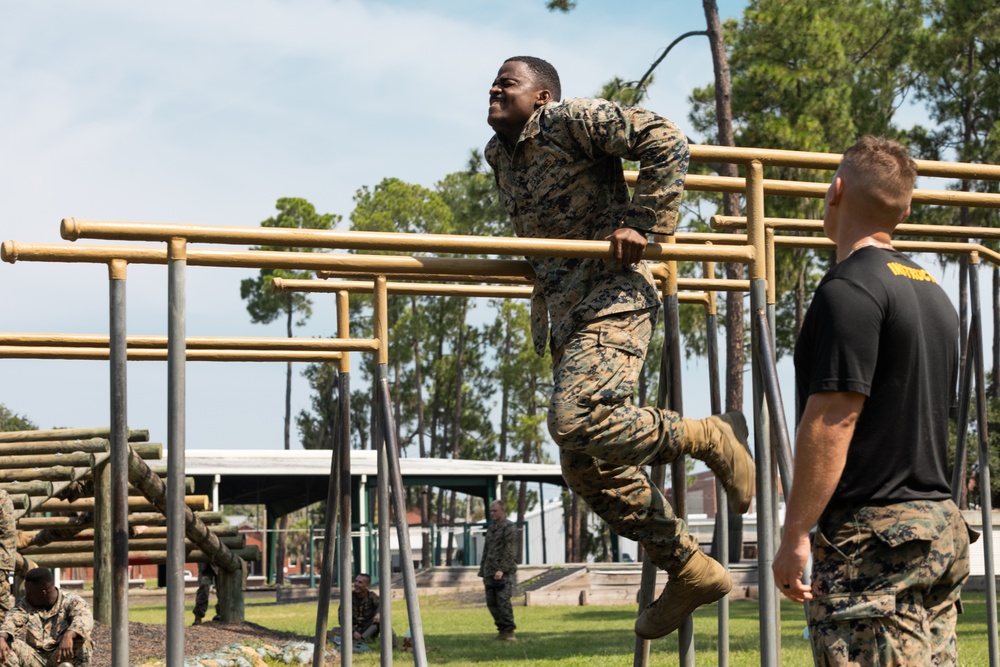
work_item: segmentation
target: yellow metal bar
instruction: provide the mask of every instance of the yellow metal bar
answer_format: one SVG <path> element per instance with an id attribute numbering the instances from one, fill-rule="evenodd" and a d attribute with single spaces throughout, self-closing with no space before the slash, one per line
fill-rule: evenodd
<path id="1" fill-rule="evenodd" d="M 689 145 L 691 160 L 712 163 L 724 162 L 746 164 L 754 160 L 766 165 L 836 170 L 842 158 L 841 154 L 744 147 L 729 147 L 700 144 Z M 923 176 L 970 179 L 993 180 L 1000 180 L 1000 165 L 916 160 L 918 173 Z"/>
<path id="2" fill-rule="evenodd" d="M 717 315 L 717 308 L 715 291 L 710 290 L 706 292 L 706 300 L 705 304 L 706 308 L 706 313 L 710 315 Z M 703 262 L 703 275 L 706 280 L 715 281 L 715 262 Z M 749 283 L 746 288 L 749 289 Z"/>
<path id="3" fill-rule="evenodd" d="M 376 349 L 378 343 L 373 339 L 273 338 L 221 337 L 186 337 L 186 346 L 188 350 L 206 349 L 225 350 L 253 350 L 266 351 L 271 350 L 332 352 L 337 351 L 370 351 Z M 96 347 L 109 347 L 109 336 L 96 334 L 24 333 L 0 332 L 0 345 Z M 167 336 L 134 336 L 127 336 L 127 344 L 130 349 L 167 349 Z"/>
<path id="4" fill-rule="evenodd" d="M 388 297 L 386 285 L 387 281 L 384 275 L 376 276 L 373 303 L 373 326 L 375 338 L 379 341 L 380 345 L 377 354 L 377 364 L 388 364 L 388 322 L 387 305 Z"/>
<path id="5" fill-rule="evenodd" d="M 257 350 L 187 350 L 186 361 L 227 362 L 273 362 L 284 361 L 303 362 L 326 361 L 339 361 L 343 352 L 322 351 Z M 106 348 L 61 346 L 45 346 L 29 345 L 23 346 L 5 345 L 0 347 L 0 358 L 15 359 L 108 360 L 110 355 Z M 127 359 L 137 361 L 165 361 L 167 357 L 167 349 L 141 349 L 127 351 Z"/>
<path id="6" fill-rule="evenodd" d="M 468 285 L 447 283 L 410 283 L 386 282 L 386 288 L 389 294 L 401 294 L 423 296 L 455 296 L 509 298 L 530 298 L 533 289 L 529 286 Z M 345 291 L 351 293 L 374 293 L 375 285 L 370 281 L 334 281 L 289 279 L 275 278 L 273 284 L 275 290 L 281 292 L 336 292 Z"/>
<path id="7" fill-rule="evenodd" d="M 415 273 L 404 271 L 386 271 L 387 276 L 397 281 L 442 281 L 479 284 L 486 283 L 517 285 L 531 285 L 534 281 L 534 275 L 527 262 L 523 262 L 525 269 L 524 275 L 489 275 L 483 272 L 477 273 L 437 273 L 430 271 Z M 316 277 L 322 279 L 363 280 L 372 280 L 375 275 L 371 272 L 367 272 L 352 270 L 317 270 Z M 513 262 L 516 260 L 497 260 Z"/>
<path id="8" fill-rule="evenodd" d="M 764 199 L 763 170 L 760 162 L 755 161 L 746 166 L 747 177 L 745 182 L 746 206 L 748 221 L 748 239 L 754 251 L 754 260 L 750 266 L 750 279 L 766 279 L 765 238 L 763 221 L 764 215 Z"/>
<path id="9" fill-rule="evenodd" d="M 775 247 L 775 234 L 773 229 L 765 226 L 765 255 L 767 279 L 766 288 L 766 297 L 768 305 L 776 305 L 776 274 L 775 255 L 774 251 Z"/>
<path id="10" fill-rule="evenodd" d="M 238 268 L 279 268 L 303 270 L 348 269 L 375 274 L 391 274 L 395 271 L 418 273 L 426 271 L 448 274 L 458 272 L 467 274 L 492 275 L 506 271 L 518 271 L 522 276 L 525 267 L 530 268 L 526 263 L 511 263 L 507 260 L 473 259 L 332 253 L 293 253 L 278 251 L 240 251 L 194 250 L 187 248 L 187 265 Z M 166 264 L 166 254 L 163 250 L 151 251 L 133 246 L 70 246 L 51 244 L 24 244 L 6 240 L 0 248 L 0 259 L 7 262 L 26 261 L 105 263 L 114 259 L 123 259 L 131 263 Z M 753 255 L 751 249 L 734 247 L 709 249 L 694 245 L 664 245 L 649 243 L 644 259 L 668 259 L 690 261 L 716 261 L 748 263 Z M 604 258 L 608 257 L 608 245 L 601 241 L 578 241 L 565 248 L 557 256 Z M 293 233 L 300 230 L 280 230 Z"/>
<path id="11" fill-rule="evenodd" d="M 918 236 L 977 239 L 1000 239 L 1000 228 L 986 227 L 940 225 L 928 225 L 908 223 L 902 223 L 895 228 L 894 234 L 909 236 Z M 792 218 L 775 218 L 765 217 L 765 225 L 777 230 L 819 233 L 823 232 L 823 221 Z M 715 229 L 741 229 L 745 227 L 746 218 L 741 216 L 726 216 L 716 215 L 711 218 L 710 224 Z M 694 241 L 699 235 L 691 234 L 683 237 Z M 709 234 L 699 236 L 713 236 Z"/>
<path id="12" fill-rule="evenodd" d="M 349 339 L 350 335 L 349 292 L 345 290 L 341 290 L 336 293 L 337 323 L 337 329 L 338 337 L 345 339 Z M 344 354 L 341 358 L 338 368 L 339 373 L 348 373 L 350 370 L 350 354 Z"/>
<path id="13" fill-rule="evenodd" d="M 127 262 L 121 259 L 111 260 L 108 265 L 109 271 L 109 280 L 125 280 L 127 276 Z"/>

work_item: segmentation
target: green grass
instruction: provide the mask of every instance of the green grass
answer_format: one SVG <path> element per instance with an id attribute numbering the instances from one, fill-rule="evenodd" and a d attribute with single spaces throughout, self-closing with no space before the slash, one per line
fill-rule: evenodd
<path id="1" fill-rule="evenodd" d="M 464 605 L 434 597 L 422 597 L 420 603 L 429 664 L 459 666 L 479 664 L 525 667 L 595 667 L 611 664 L 630 664 L 633 652 L 635 608 L 631 606 L 560 607 L 515 607 L 518 642 L 495 642 L 496 631 L 485 605 Z M 986 636 L 986 607 L 984 594 L 965 594 L 965 614 L 958 618 L 959 664 L 965 667 L 988 665 L 988 646 Z M 247 601 L 246 620 L 271 628 L 311 637 L 314 633 L 316 603 L 280 605 L 264 599 Z M 730 604 L 730 666 L 747 667 L 759 665 L 759 630 L 757 601 L 737 601 Z M 810 644 L 802 637 L 805 624 L 801 606 L 783 601 L 781 609 L 781 655 L 783 667 L 812 666 Z M 696 664 L 716 664 L 718 635 L 715 604 L 695 613 Z M 675 635 L 652 643 L 649 665 L 677 665 L 677 640 Z M 145 623 L 165 623 L 164 605 L 135 605 L 130 610 L 130 619 Z M 393 628 L 401 638 L 408 627 L 405 604 L 400 601 L 393 603 Z M 360 667 L 374 667 L 379 664 L 378 651 L 355 654 L 354 663 Z M 408 655 L 398 650 L 394 659 L 403 665 L 412 662 Z"/>

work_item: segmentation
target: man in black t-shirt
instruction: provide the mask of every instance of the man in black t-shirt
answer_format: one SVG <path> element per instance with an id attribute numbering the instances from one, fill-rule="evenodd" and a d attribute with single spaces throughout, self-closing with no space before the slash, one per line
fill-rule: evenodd
<path id="1" fill-rule="evenodd" d="M 810 600 L 809 625 L 817 665 L 956 665 L 955 623 L 960 589 L 969 574 L 967 527 L 951 498 L 947 467 L 948 414 L 957 381 L 958 321 L 955 310 L 933 276 L 891 247 L 891 233 L 908 215 L 917 167 L 901 144 L 868 136 L 847 150 L 825 198 L 824 232 L 837 245 L 837 262 L 818 286 L 795 349 L 796 384 L 802 410 L 797 437 L 793 487 L 788 502 L 781 544 L 773 563 L 775 582 L 783 594 L 796 601 Z M 814 561 L 812 588 L 800 581 L 811 550 Z M 819 523 L 813 544 L 808 532 Z"/>

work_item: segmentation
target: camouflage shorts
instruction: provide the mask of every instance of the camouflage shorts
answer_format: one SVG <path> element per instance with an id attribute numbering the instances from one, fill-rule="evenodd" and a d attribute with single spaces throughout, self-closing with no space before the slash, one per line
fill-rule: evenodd
<path id="1" fill-rule="evenodd" d="M 950 501 L 909 501 L 881 507 L 866 507 L 836 511 L 824 521 L 813 545 L 813 599 L 809 609 L 810 634 L 817 666 L 914 665 L 957 665 L 955 626 L 960 590 L 969 575 L 969 530 L 956 506 Z"/>

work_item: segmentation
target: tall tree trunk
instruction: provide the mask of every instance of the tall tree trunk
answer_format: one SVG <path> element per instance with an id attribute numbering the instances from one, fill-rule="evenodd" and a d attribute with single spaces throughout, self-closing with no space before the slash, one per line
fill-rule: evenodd
<path id="1" fill-rule="evenodd" d="M 276 543 L 276 555 L 275 580 L 277 585 L 282 585 L 284 581 L 284 563 L 287 545 L 287 533 L 290 517 L 286 514 L 278 520 L 278 531 Z M 292 387 L 292 363 L 288 362 L 286 368 L 286 381 L 284 427 L 284 447 L 286 451 L 290 450 L 291 391 Z M 288 339 L 293 337 L 293 310 L 289 302 L 286 321 L 287 335 Z"/>
<path id="2" fill-rule="evenodd" d="M 414 375 L 417 424 L 418 451 L 421 459 L 427 458 L 426 442 L 424 429 L 425 425 L 424 415 L 422 365 L 420 338 L 414 335 L 412 342 L 414 357 Z M 419 489 L 419 504 L 420 518 L 424 533 L 421 552 L 421 566 L 424 570 L 430 567 L 431 545 L 430 541 L 431 535 L 429 528 L 429 487 L 422 485 Z M 410 302 L 414 312 L 417 307 L 415 296 Z"/>
<path id="3" fill-rule="evenodd" d="M 574 492 L 572 495 L 572 507 L 571 520 L 573 525 L 572 538 L 572 562 L 583 562 L 582 545 L 582 510 L 580 496 Z"/>
<path id="4" fill-rule="evenodd" d="M 703 5 L 713 63 L 718 141 L 720 146 L 735 146 L 731 104 L 731 80 L 716 0 L 703 0 Z M 726 292 L 726 358 L 725 407 L 727 411 L 736 410 L 743 411 L 743 371 L 746 360 L 744 346 L 745 335 L 742 293 Z M 743 523 L 742 516 L 727 509 L 729 516 L 731 553 L 730 561 L 735 562 L 741 559 Z M 723 213 L 728 216 L 738 215 L 740 209 L 739 194 L 726 192 L 723 196 Z M 743 264 L 727 263 L 725 269 L 727 279 L 736 280 L 745 279 Z M 736 165 L 723 162 L 717 170 L 720 176 L 738 176 Z"/>

